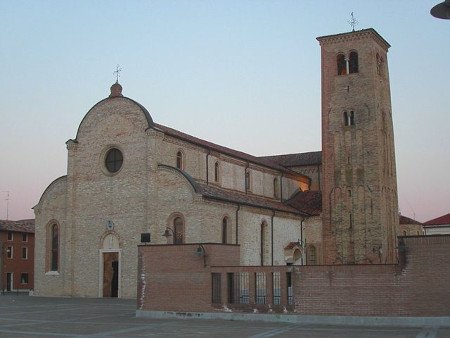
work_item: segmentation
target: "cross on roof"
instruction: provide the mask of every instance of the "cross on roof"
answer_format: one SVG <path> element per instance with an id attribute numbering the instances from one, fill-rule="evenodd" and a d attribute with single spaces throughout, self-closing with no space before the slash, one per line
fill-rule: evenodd
<path id="1" fill-rule="evenodd" d="M 118 83 L 118 80 L 120 76 L 120 73 L 122 70 L 118 64 L 116 67 L 116 69 L 113 73 L 115 76 L 116 74 L 116 83 Z"/>
<path id="2" fill-rule="evenodd" d="M 351 18 L 348 22 L 352 28 L 353 33 L 355 31 L 355 27 L 358 23 L 358 22 L 354 16 L 353 12 L 351 12 Z"/>

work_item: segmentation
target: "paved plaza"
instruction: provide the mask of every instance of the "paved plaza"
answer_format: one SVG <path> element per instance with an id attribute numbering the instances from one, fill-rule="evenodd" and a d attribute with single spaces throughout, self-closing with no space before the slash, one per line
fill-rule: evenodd
<path id="1" fill-rule="evenodd" d="M 369 337 L 415 337 L 419 338 L 450 337 L 450 328 L 434 327 L 413 328 L 409 327 L 370 327 L 307 325 L 283 323 L 253 322 L 217 320 L 181 319 L 157 319 L 135 318 L 135 300 L 111 299 L 48 298 L 11 295 L 0 295 L 0 337 L 121 337 L 252 337 L 256 338 L 277 337 L 356 337 L 360 338 Z"/>

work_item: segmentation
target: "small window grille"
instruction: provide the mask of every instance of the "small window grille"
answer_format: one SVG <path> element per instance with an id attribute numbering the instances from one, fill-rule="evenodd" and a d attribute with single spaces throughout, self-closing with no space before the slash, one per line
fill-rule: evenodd
<path id="1" fill-rule="evenodd" d="M 221 298 L 221 274 L 219 273 L 212 273 L 212 303 L 215 304 L 220 304 L 222 303 Z"/>
<path id="2" fill-rule="evenodd" d="M 264 272 L 256 272 L 255 275 L 255 286 L 256 304 L 266 304 L 266 276 Z"/>

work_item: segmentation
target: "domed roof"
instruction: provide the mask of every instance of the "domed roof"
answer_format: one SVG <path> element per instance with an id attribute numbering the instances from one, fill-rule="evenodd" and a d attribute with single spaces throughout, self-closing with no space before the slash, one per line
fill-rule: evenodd
<path id="1" fill-rule="evenodd" d="M 77 135 L 74 141 L 78 142 L 77 141 L 80 130 L 80 128 L 86 118 L 93 109 L 100 104 L 108 100 L 115 99 L 121 99 L 129 101 L 137 105 L 145 116 L 148 124 L 148 127 L 153 127 L 154 125 L 153 119 L 147 109 L 139 103 L 129 98 L 122 95 L 122 86 L 116 81 L 111 87 L 110 89 L 111 91 L 110 95 L 106 98 L 98 102 L 87 112 L 82 121 L 81 121 L 77 131 Z"/>

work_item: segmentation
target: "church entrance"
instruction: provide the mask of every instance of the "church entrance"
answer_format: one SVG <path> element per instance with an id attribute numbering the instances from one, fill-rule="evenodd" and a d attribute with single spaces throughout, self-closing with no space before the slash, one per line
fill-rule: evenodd
<path id="1" fill-rule="evenodd" d="M 102 246 L 99 251 L 99 297 L 114 297 L 121 298 L 121 252 L 119 238 L 114 232 L 109 231 L 102 240 Z"/>
<path id="2" fill-rule="evenodd" d="M 118 297 L 119 265 L 119 256 L 118 252 L 104 252 L 103 255 L 103 297 Z"/>

